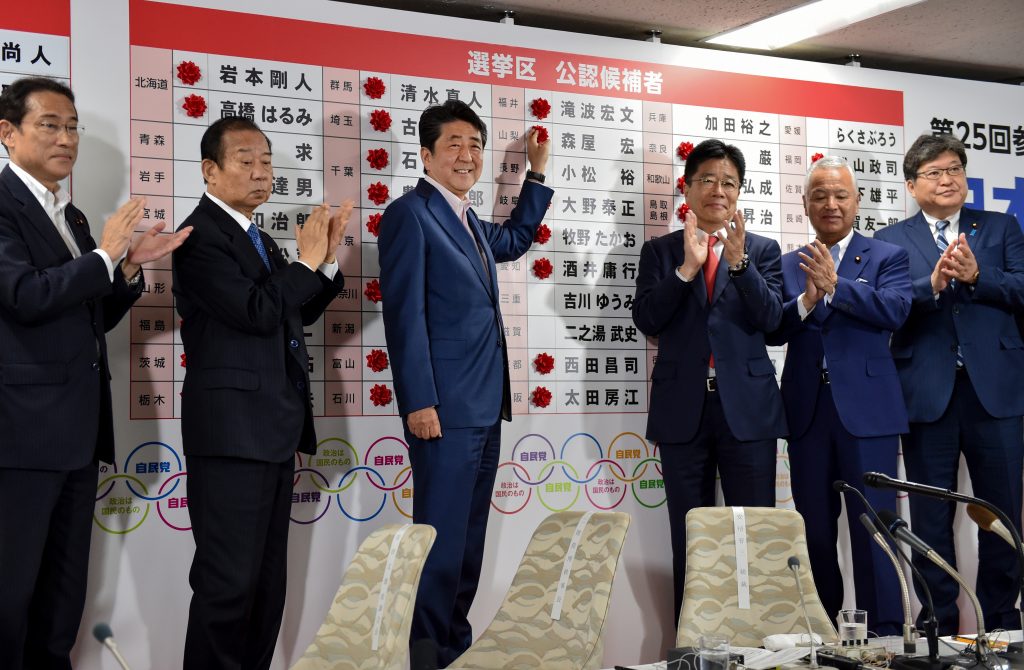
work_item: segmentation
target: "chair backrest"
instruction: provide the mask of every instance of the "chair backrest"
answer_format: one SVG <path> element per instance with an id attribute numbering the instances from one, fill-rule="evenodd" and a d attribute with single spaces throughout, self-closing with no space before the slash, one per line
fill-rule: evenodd
<path id="1" fill-rule="evenodd" d="M 363 541 L 348 567 L 324 622 L 302 658 L 293 666 L 291 670 L 404 670 L 408 665 L 409 636 L 413 609 L 423 566 L 436 537 L 436 530 L 430 526 L 419 524 L 403 525 L 393 524 L 376 529 Z M 384 603 L 379 602 L 386 581 Z M 376 650 L 373 645 L 375 629 L 377 636 Z"/>
<path id="2" fill-rule="evenodd" d="M 701 634 L 715 633 L 729 636 L 732 645 L 757 647 L 767 635 L 807 632 L 794 575 L 788 565 L 789 557 L 796 556 L 800 562 L 800 577 L 812 630 L 826 642 L 836 642 L 837 634 L 819 599 L 810 568 L 804 525 L 801 515 L 793 510 L 752 507 L 742 508 L 706 507 L 691 509 L 686 515 L 687 550 L 683 600 L 676 640 L 678 646 L 696 645 Z M 736 531 L 738 517 L 743 519 L 748 586 L 744 589 L 738 578 Z M 744 608 L 740 600 L 744 597 L 748 602 Z"/>
<path id="3" fill-rule="evenodd" d="M 617 512 L 558 512 L 547 517 L 535 531 L 504 600 L 494 619 L 470 649 L 452 663 L 451 668 L 498 669 L 588 670 L 601 667 L 604 629 L 616 567 L 630 521 L 628 514 Z M 566 572 L 567 556 L 574 544 L 575 553 Z M 559 596 L 561 604 L 559 618 L 552 618 Z"/>

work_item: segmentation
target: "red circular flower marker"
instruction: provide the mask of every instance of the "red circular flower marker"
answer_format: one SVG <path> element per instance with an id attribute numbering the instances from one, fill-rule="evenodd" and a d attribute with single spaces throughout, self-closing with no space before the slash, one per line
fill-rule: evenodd
<path id="1" fill-rule="evenodd" d="M 199 95 L 191 94 L 185 98 L 182 107 L 190 118 L 201 118 L 205 113 L 207 109 L 207 105 L 205 99 Z"/>
<path id="2" fill-rule="evenodd" d="M 690 210 L 689 205 L 683 202 L 677 210 L 677 216 L 680 221 L 685 222 L 686 215 Z"/>
<path id="3" fill-rule="evenodd" d="M 812 164 L 823 158 L 824 158 L 824 154 L 819 152 L 820 153 L 816 153 L 811 156 L 811 162 Z"/>
<path id="4" fill-rule="evenodd" d="M 685 176 L 680 176 L 677 180 L 676 184 L 677 188 L 680 193 L 685 193 Z"/>
<path id="5" fill-rule="evenodd" d="M 382 296 L 378 279 L 369 280 L 365 285 L 364 294 L 367 299 L 374 303 L 381 302 Z"/>
<path id="6" fill-rule="evenodd" d="M 552 399 L 552 393 L 546 388 L 542 386 L 538 386 L 531 392 L 531 402 L 534 406 L 543 408 L 548 406 Z"/>
<path id="7" fill-rule="evenodd" d="M 369 165 L 374 169 L 381 170 L 389 164 L 389 155 L 385 148 L 369 149 L 366 158 Z"/>
<path id="8" fill-rule="evenodd" d="M 537 140 L 538 144 L 543 144 L 549 140 L 549 133 L 547 129 L 543 126 L 539 125 L 535 125 L 531 128 L 536 129 L 537 133 Z"/>
<path id="9" fill-rule="evenodd" d="M 680 159 L 685 161 L 688 157 L 694 148 L 693 142 L 682 141 L 678 146 L 676 152 Z"/>
<path id="10" fill-rule="evenodd" d="M 367 187 L 367 194 L 370 201 L 379 206 L 388 200 L 389 196 L 389 191 L 388 186 L 380 182 L 376 182 Z"/>
<path id="11" fill-rule="evenodd" d="M 184 353 L 180 354 L 180 367 L 186 368 L 186 355 L 187 354 Z"/>
<path id="12" fill-rule="evenodd" d="M 193 61 L 182 61 L 177 67 L 177 77 L 183 84 L 191 86 L 198 82 L 202 75 L 201 70 Z"/>
<path id="13" fill-rule="evenodd" d="M 542 223 L 538 227 L 534 236 L 534 242 L 540 245 L 546 244 L 550 239 L 552 234 L 550 229 L 547 225 Z"/>
<path id="14" fill-rule="evenodd" d="M 551 107 L 547 100 L 542 98 L 535 98 L 530 105 L 531 114 L 537 119 L 542 120 L 550 114 Z"/>
<path id="15" fill-rule="evenodd" d="M 543 280 L 549 277 L 553 271 L 552 263 L 546 258 L 540 258 L 535 260 L 532 267 L 533 274 L 538 278 Z"/>
<path id="16" fill-rule="evenodd" d="M 371 112 L 370 119 L 371 128 L 379 132 L 385 132 L 391 127 L 392 119 L 390 115 L 386 110 L 379 109 Z"/>
<path id="17" fill-rule="evenodd" d="M 380 372 L 388 368 L 389 364 L 387 353 L 380 349 L 373 349 L 370 353 L 366 355 L 366 363 L 368 368 L 375 372 Z"/>
<path id="18" fill-rule="evenodd" d="M 374 237 L 378 237 L 380 224 L 382 218 L 382 214 L 378 212 L 371 215 L 368 219 L 366 224 L 366 228 Z"/>
<path id="19" fill-rule="evenodd" d="M 536 356 L 533 362 L 535 368 L 538 373 L 542 375 L 550 374 L 554 367 L 554 358 L 545 352 L 542 352 Z"/>
<path id="20" fill-rule="evenodd" d="M 364 91 L 369 98 L 374 99 L 382 98 L 386 90 L 386 87 L 382 79 L 378 77 L 369 77 L 364 84 Z"/>
<path id="21" fill-rule="evenodd" d="M 370 391 L 370 399 L 374 406 L 386 406 L 391 403 L 393 395 L 391 390 L 386 385 L 380 384 L 375 384 Z"/>

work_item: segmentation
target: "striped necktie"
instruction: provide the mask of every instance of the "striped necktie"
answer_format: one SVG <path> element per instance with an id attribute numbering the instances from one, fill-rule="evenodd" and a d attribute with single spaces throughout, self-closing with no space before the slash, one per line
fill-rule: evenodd
<path id="1" fill-rule="evenodd" d="M 941 220 L 936 222 L 935 226 L 937 234 L 936 240 L 936 244 L 939 250 L 940 254 L 946 251 L 949 244 L 949 242 L 946 237 L 946 230 L 950 224 L 950 222 L 946 220 Z"/>

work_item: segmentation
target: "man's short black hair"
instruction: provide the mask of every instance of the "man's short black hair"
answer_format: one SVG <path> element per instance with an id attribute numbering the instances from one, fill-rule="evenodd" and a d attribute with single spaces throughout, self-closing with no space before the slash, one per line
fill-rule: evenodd
<path id="1" fill-rule="evenodd" d="M 0 120 L 6 120 L 16 126 L 20 126 L 27 112 L 27 98 L 35 92 L 52 92 L 67 97 L 74 105 L 75 99 L 72 90 L 66 85 L 56 80 L 47 77 L 33 76 L 18 79 L 5 87 L 0 95 Z"/>
<path id="2" fill-rule="evenodd" d="M 965 147 L 961 141 L 951 134 L 941 134 L 937 136 L 925 134 L 917 138 L 908 150 L 903 163 L 904 176 L 906 181 L 914 181 L 917 177 L 920 166 L 937 158 L 944 153 L 953 152 L 958 156 L 963 166 L 967 167 L 967 157 Z"/>
<path id="3" fill-rule="evenodd" d="M 728 145 L 718 139 L 709 139 L 698 144 L 691 152 L 685 161 L 684 178 L 687 185 L 692 186 L 692 178 L 702 163 L 708 160 L 726 158 L 730 160 L 737 167 L 739 180 L 743 182 L 745 174 L 745 159 L 740 149 L 733 145 Z"/>
<path id="4" fill-rule="evenodd" d="M 209 159 L 221 167 L 224 156 L 223 138 L 226 133 L 234 131 L 243 131 L 250 130 L 260 132 L 266 140 L 269 148 L 271 148 L 271 142 L 264 132 L 251 120 L 244 117 L 228 116 L 217 120 L 207 128 L 201 140 L 201 160 Z"/>
<path id="5" fill-rule="evenodd" d="M 464 102 L 457 100 L 447 100 L 442 104 L 429 107 L 422 113 L 419 122 L 419 136 L 421 147 L 426 148 L 433 153 L 437 141 L 441 133 L 441 128 L 444 124 L 456 121 L 465 121 L 480 131 L 482 146 L 486 147 L 487 137 L 487 127 L 477 114 Z"/>

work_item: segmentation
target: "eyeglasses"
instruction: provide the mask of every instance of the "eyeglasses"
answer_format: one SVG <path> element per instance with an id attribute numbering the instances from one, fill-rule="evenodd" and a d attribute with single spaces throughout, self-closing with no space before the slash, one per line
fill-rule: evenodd
<path id="1" fill-rule="evenodd" d="M 703 176 L 693 180 L 693 184 L 699 184 L 703 187 L 709 190 L 714 190 L 716 186 L 721 186 L 722 191 L 726 193 L 733 193 L 739 190 L 739 183 L 729 178 L 721 180 L 715 177 L 709 176 Z"/>
<path id="2" fill-rule="evenodd" d="M 957 177 L 963 175 L 965 172 L 965 167 L 962 165 L 955 165 L 944 169 L 940 168 L 932 169 L 927 171 L 916 173 L 916 177 L 921 177 L 928 180 L 934 181 L 939 179 L 943 173 L 951 177 Z"/>
<path id="3" fill-rule="evenodd" d="M 65 131 L 70 137 L 77 137 L 86 130 L 83 126 L 76 124 L 60 124 L 43 121 L 35 123 L 35 126 L 41 134 L 48 136 L 57 136 L 61 131 Z"/>

